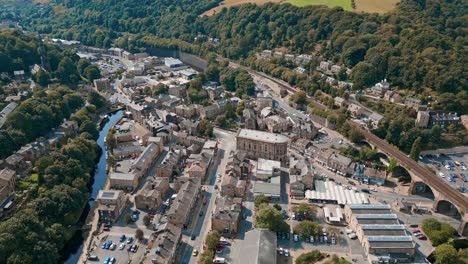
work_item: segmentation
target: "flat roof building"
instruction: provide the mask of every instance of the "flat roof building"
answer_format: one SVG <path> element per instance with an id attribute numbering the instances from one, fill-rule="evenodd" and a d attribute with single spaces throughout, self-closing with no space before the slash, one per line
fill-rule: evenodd
<path id="1" fill-rule="evenodd" d="M 396 214 L 392 214 L 391 206 L 387 204 L 372 204 L 367 205 L 345 205 L 345 214 L 350 228 L 356 231 L 356 234 L 369 258 L 371 263 L 382 263 L 378 261 L 383 258 L 398 258 L 405 262 L 411 262 L 415 253 L 415 244 L 411 235 L 408 235 L 405 226 L 400 223 Z"/>
<path id="2" fill-rule="evenodd" d="M 277 200 L 280 199 L 281 193 L 281 185 L 278 183 L 271 183 L 259 181 L 255 181 L 254 184 L 253 190 L 254 196 L 260 195 L 264 195 L 269 198 L 273 200 Z"/>
<path id="3" fill-rule="evenodd" d="M 272 177 L 275 176 L 279 176 L 281 164 L 279 161 L 269 160 L 260 158 L 258 160 L 255 173 L 256 179 L 263 180 L 267 180 Z"/>
<path id="4" fill-rule="evenodd" d="M 246 232 L 244 241 L 242 243 L 242 247 L 241 254 L 239 259 L 234 259 L 233 264 L 243 264 L 247 263 L 252 264 L 277 264 L 277 254 L 276 250 L 277 244 L 277 237 L 275 233 L 269 230 L 265 229 L 254 229 Z"/>
<path id="5" fill-rule="evenodd" d="M 183 66 L 183 62 L 178 59 L 170 57 L 168 57 L 164 59 L 164 63 L 167 67 L 174 68 L 180 67 Z"/>

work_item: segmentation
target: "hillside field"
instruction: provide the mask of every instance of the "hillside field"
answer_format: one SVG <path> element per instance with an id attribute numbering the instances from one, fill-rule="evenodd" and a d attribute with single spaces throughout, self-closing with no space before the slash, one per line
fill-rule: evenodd
<path id="1" fill-rule="evenodd" d="M 356 7 L 355 12 L 376 13 L 384 13 L 392 11 L 395 8 L 396 4 L 400 2 L 400 0 L 377 0 L 379 1 L 373 0 L 355 0 L 356 2 Z"/>
<path id="2" fill-rule="evenodd" d="M 218 6 L 207 11 L 202 14 L 202 16 L 206 15 L 209 16 L 213 15 L 220 11 L 223 7 L 225 7 L 230 8 L 228 7 L 233 6 L 250 3 L 259 4 L 259 5 L 271 2 L 278 3 L 283 2 L 283 0 L 225 0 Z"/>
<path id="3" fill-rule="evenodd" d="M 395 6 L 400 0 L 356 0 L 356 9 L 353 10 L 351 6 L 351 0 L 225 0 L 218 6 L 214 8 L 203 13 L 202 16 L 205 15 L 210 16 L 215 14 L 220 11 L 223 7 L 227 7 L 250 3 L 261 4 L 270 2 L 281 3 L 290 3 L 297 6 L 301 7 L 309 5 L 326 5 L 330 7 L 341 7 L 344 9 L 349 11 L 371 13 L 385 13 L 393 10 Z"/>
<path id="4" fill-rule="evenodd" d="M 313 5 L 326 5 L 330 7 L 341 7 L 346 10 L 350 11 L 352 10 L 351 5 L 351 1 L 349 0 L 287 0 L 286 2 L 290 3 L 297 6 L 304 7 L 302 6 Z"/>

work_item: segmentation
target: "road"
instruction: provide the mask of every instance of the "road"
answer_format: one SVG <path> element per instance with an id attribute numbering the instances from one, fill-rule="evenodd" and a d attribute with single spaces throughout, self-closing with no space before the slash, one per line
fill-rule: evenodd
<path id="1" fill-rule="evenodd" d="M 202 205 L 195 210 L 201 210 L 196 212 L 192 229 L 185 231 L 182 239 L 186 244 L 181 257 L 180 263 L 190 263 L 194 264 L 198 261 L 198 256 L 196 257 L 192 256 L 193 249 L 197 249 L 202 253 L 205 236 L 211 228 L 211 215 L 214 210 L 215 201 L 217 196 L 219 196 L 219 191 L 214 189 L 214 185 L 216 184 L 216 174 L 221 173 L 222 175 L 230 152 L 235 149 L 235 134 L 232 132 L 216 128 L 214 130 L 215 135 L 220 141 L 216 162 L 209 173 L 208 179 L 208 183 L 202 186 L 205 190 L 204 199 L 209 200 L 206 206 Z M 195 241 L 191 240 L 192 235 L 196 236 Z M 200 211 L 202 211 L 203 215 L 199 216 Z"/>

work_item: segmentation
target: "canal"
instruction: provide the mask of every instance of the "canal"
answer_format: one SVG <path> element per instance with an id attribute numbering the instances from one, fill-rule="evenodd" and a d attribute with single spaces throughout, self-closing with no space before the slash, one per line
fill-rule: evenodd
<path id="1" fill-rule="evenodd" d="M 93 182 L 91 188 L 91 193 L 88 205 L 83 212 L 80 220 L 84 222 L 88 215 L 94 203 L 95 198 L 97 197 L 98 193 L 104 186 L 106 182 L 107 177 L 106 168 L 107 152 L 105 148 L 105 139 L 111 127 L 116 124 L 119 119 L 123 116 L 123 111 L 119 111 L 113 114 L 109 114 L 109 120 L 101 130 L 98 137 L 97 143 L 101 149 L 101 155 L 99 161 L 95 170 Z M 82 231 L 79 229 L 64 250 L 63 256 L 65 264 L 76 264 L 81 256 L 83 249 L 83 244 L 84 240 Z"/>

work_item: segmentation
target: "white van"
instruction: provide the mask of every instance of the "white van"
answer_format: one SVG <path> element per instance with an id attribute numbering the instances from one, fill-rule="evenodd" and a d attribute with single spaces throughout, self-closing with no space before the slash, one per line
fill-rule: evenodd
<path id="1" fill-rule="evenodd" d="M 213 263 L 221 263 L 221 264 L 225 263 L 225 258 L 216 257 L 213 261 Z"/>

